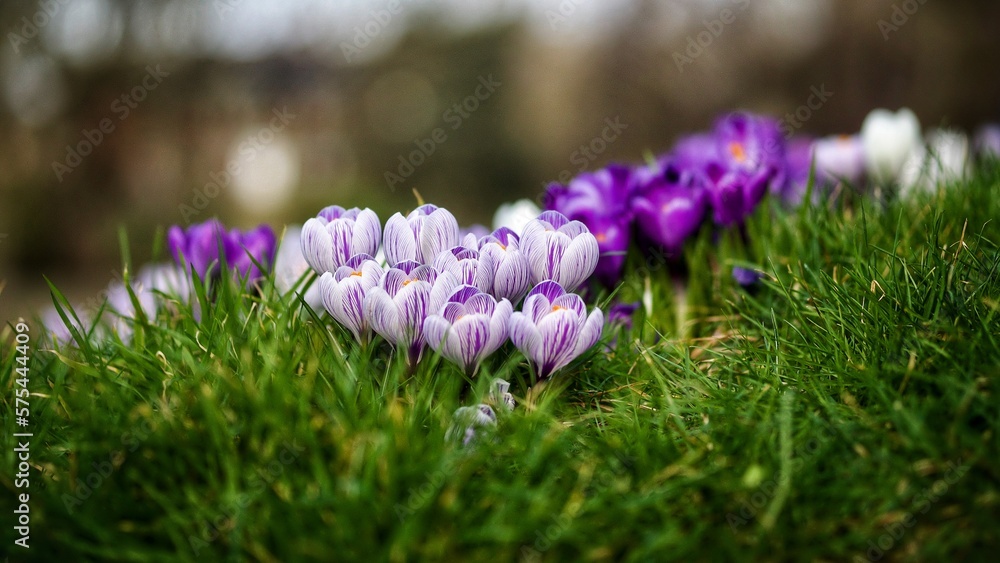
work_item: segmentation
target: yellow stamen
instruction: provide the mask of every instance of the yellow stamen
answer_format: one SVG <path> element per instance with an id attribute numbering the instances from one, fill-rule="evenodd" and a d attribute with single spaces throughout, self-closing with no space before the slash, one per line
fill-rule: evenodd
<path id="1" fill-rule="evenodd" d="M 350 274 L 350 275 L 354 277 L 363 277 L 363 273 L 360 271 L 355 271 Z"/>
<path id="2" fill-rule="evenodd" d="M 730 153 L 739 163 L 743 163 L 746 159 L 746 154 L 744 148 L 741 143 L 735 142 L 731 142 L 728 147 Z"/>

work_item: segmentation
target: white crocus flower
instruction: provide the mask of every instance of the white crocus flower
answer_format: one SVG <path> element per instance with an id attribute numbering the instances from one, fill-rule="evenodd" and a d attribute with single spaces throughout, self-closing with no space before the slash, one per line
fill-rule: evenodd
<path id="1" fill-rule="evenodd" d="M 528 199 L 523 199 L 510 203 L 501 204 L 496 211 L 493 220 L 493 230 L 503 227 L 509 228 L 520 236 L 526 224 L 530 221 L 537 218 L 541 212 L 540 208 L 532 201 Z"/>
<path id="2" fill-rule="evenodd" d="M 939 189 L 940 185 L 964 179 L 969 172 L 970 144 L 968 137 L 959 131 L 938 129 L 928 134 L 926 143 L 912 153 L 903 167 L 899 180 L 901 197 L 907 197 L 916 191 L 933 192 Z"/>
<path id="3" fill-rule="evenodd" d="M 283 294 L 288 294 L 310 268 L 301 251 L 301 226 L 294 225 L 287 227 L 283 238 L 276 254 L 274 270 L 276 288 Z M 325 311 L 318 282 L 314 282 L 306 291 L 303 297 L 306 303 L 319 315 L 323 315 Z"/>
<path id="4" fill-rule="evenodd" d="M 904 108 L 895 113 L 882 109 L 877 109 L 868 114 L 862 126 L 861 135 L 869 176 L 879 183 L 887 183 L 898 179 L 900 173 L 912 153 L 922 146 L 920 123 L 915 114 L 908 108 Z"/>

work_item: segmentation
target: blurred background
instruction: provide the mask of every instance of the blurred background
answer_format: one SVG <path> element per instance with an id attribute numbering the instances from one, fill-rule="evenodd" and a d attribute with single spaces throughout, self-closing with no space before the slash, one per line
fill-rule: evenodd
<path id="1" fill-rule="evenodd" d="M 738 0 L 45 0 L 2 2 L 0 10 L 0 220 L 0 319 L 28 316 L 51 302 L 43 275 L 78 303 L 92 298 L 120 274 L 119 227 L 127 229 L 134 264 L 151 260 L 158 231 L 218 216 L 229 226 L 300 223 L 327 204 L 373 207 L 382 219 L 415 206 L 414 188 L 428 201 L 450 208 L 462 224 L 488 223 L 498 203 L 538 195 L 547 182 L 668 149 L 679 134 L 707 128 L 718 113 L 739 108 L 785 117 L 790 131 L 819 135 L 856 132 L 871 108 L 911 106 L 926 127 L 946 125 L 968 130 L 1000 117 L 1000 3 L 984 0 Z"/>

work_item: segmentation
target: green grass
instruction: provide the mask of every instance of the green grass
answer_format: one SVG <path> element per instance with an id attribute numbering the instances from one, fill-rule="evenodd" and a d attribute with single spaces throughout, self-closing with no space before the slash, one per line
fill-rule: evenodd
<path id="1" fill-rule="evenodd" d="M 881 204 L 864 197 L 843 198 L 835 208 L 808 208 L 789 214 L 758 212 L 742 234 L 704 234 L 688 247 L 687 268 L 632 257 L 619 297 L 637 300 L 649 278 L 654 314 L 640 314 L 633 333 L 606 330 L 603 343 L 549 382 L 532 386 L 526 361 L 507 344 L 472 382 L 430 351 L 412 375 L 384 346 L 361 349 L 333 321 L 315 319 L 267 286 L 255 297 L 223 287 L 199 324 L 181 304 L 139 324 L 133 344 L 109 343 L 76 351 L 32 350 L 31 550 L 13 547 L 12 525 L 4 525 L 4 550 L 17 559 L 82 561 L 295 560 L 812 560 L 816 561 L 985 559 L 999 548 L 1000 478 L 997 428 L 1000 422 L 1000 169 L 988 166 L 971 181 L 913 201 Z M 462 449 L 443 440 L 454 410 L 486 395 L 491 375 L 510 380 L 519 406 L 474 447 Z M 0 379 L 3 427 L 14 433 L 13 345 L 5 345 Z M 733 264 L 759 264 L 770 276 L 748 293 L 728 277 Z M 13 499 L 14 452 L 4 449 L 3 495 Z M 7 325 L 1 335 L 10 343 L 14 327 Z"/>

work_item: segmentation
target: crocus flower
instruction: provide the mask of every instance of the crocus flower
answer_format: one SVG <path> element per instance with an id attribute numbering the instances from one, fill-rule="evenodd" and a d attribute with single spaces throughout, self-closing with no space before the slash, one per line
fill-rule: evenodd
<path id="1" fill-rule="evenodd" d="M 230 266 L 242 279 L 246 279 L 251 282 L 260 278 L 265 274 L 259 269 L 258 264 L 269 270 L 273 263 L 276 245 L 276 236 L 269 225 L 261 225 L 256 228 L 239 235 L 239 249 L 232 258 L 227 256 Z"/>
<path id="2" fill-rule="evenodd" d="M 512 314 L 510 321 L 510 339 L 534 365 L 539 379 L 543 379 L 565 366 L 596 343 L 602 332 L 604 320 L 602 312 L 596 308 L 588 317 L 584 302 L 579 295 L 568 293 L 556 282 L 546 281 L 533 288 L 525 299 L 522 310 Z"/>
<path id="3" fill-rule="evenodd" d="M 866 166 L 865 149 L 860 135 L 839 135 L 819 139 L 815 143 L 815 159 L 817 176 L 823 176 L 824 181 L 845 181 L 856 186 L 864 179 Z"/>
<path id="4" fill-rule="evenodd" d="M 353 255 L 366 254 L 373 256 L 377 253 L 381 239 L 381 225 L 376 214 L 369 209 L 345 209 L 339 206 L 329 206 L 320 211 L 317 217 L 307 220 L 301 230 L 301 252 L 307 263 L 318 273 L 333 272 L 345 264 Z"/>
<path id="5" fill-rule="evenodd" d="M 756 270 L 740 267 L 733 267 L 732 274 L 733 279 L 737 282 L 737 284 L 745 288 L 748 288 L 754 285 L 763 277 L 762 273 Z"/>
<path id="6" fill-rule="evenodd" d="M 996 124 L 987 124 L 980 127 L 977 131 L 974 144 L 976 152 L 980 158 L 1000 158 L 1000 125 Z"/>
<path id="7" fill-rule="evenodd" d="M 473 407 L 461 407 L 454 412 L 453 421 L 445 435 L 445 440 L 449 442 L 460 440 L 463 446 L 468 446 L 477 439 L 477 429 L 496 426 L 497 420 L 496 414 L 490 406 L 485 404 L 480 404 Z"/>
<path id="8" fill-rule="evenodd" d="M 378 284 L 384 273 L 383 269 L 370 255 L 362 254 L 353 257 L 334 272 L 326 272 L 319 278 L 318 285 L 323 305 L 333 318 L 350 330 L 358 341 L 366 343 L 370 336 L 369 324 L 364 311 L 365 299 L 370 290 Z"/>
<path id="9" fill-rule="evenodd" d="M 496 230 L 505 227 L 520 235 L 528 222 L 538 217 L 542 210 L 535 203 L 527 199 L 521 199 L 511 203 L 501 204 L 497 209 L 493 218 L 493 228 Z"/>
<path id="10" fill-rule="evenodd" d="M 293 225 L 286 227 L 281 243 L 278 248 L 274 266 L 275 286 L 280 293 L 286 294 L 297 286 L 307 272 L 311 271 L 310 266 L 303 256 L 301 248 L 301 227 Z M 323 300 L 318 283 L 312 283 L 301 297 L 310 308 L 319 314 L 324 314 Z"/>
<path id="11" fill-rule="evenodd" d="M 554 280 L 569 291 L 576 289 L 594 273 L 599 257 L 599 247 L 597 241 L 584 224 L 578 221 L 571 221 L 559 212 L 545 211 L 525 226 L 524 232 L 520 239 L 520 248 L 528 260 L 531 282 L 536 284 L 546 280 Z"/>
<path id="12" fill-rule="evenodd" d="M 484 290 L 498 299 L 505 298 L 515 303 L 521 299 L 528 290 L 530 281 L 529 266 L 526 258 L 520 249 L 520 240 L 517 234 L 507 227 L 501 227 L 491 234 L 479 240 L 479 253 L 480 257 L 490 256 L 490 263 L 493 268 L 493 283 L 491 287 Z"/>
<path id="13" fill-rule="evenodd" d="M 763 169 L 751 175 L 739 170 L 730 170 L 714 163 L 709 165 L 706 175 L 706 196 L 711 208 L 713 221 L 720 226 L 728 226 L 740 224 L 752 213 L 768 191 L 768 187 L 776 173 L 773 169 Z"/>
<path id="14" fill-rule="evenodd" d="M 585 173 L 578 176 L 565 186 L 555 183 L 549 185 L 545 194 L 545 208 L 560 212 L 569 219 L 580 221 L 586 225 L 598 242 L 600 257 L 595 272 L 598 279 L 607 286 L 612 286 L 619 281 L 630 241 L 632 214 L 628 204 L 630 196 L 636 187 L 636 176 L 630 166 L 612 165 L 592 173 Z"/>
<path id="15" fill-rule="evenodd" d="M 704 216 L 706 208 L 705 191 L 692 185 L 691 174 L 685 175 L 672 163 L 660 163 L 663 169 L 637 191 L 631 202 L 636 224 L 644 237 L 670 254 L 678 254 L 683 245 L 684 241 L 698 230 Z"/>
<path id="16" fill-rule="evenodd" d="M 273 260 L 275 241 L 274 233 L 269 226 L 263 225 L 245 233 L 235 229 L 229 231 L 215 218 L 203 223 L 192 225 L 185 229 L 175 225 L 168 232 L 168 246 L 178 264 L 184 264 L 202 279 L 213 277 L 218 271 L 218 266 L 224 259 L 234 274 L 252 281 L 263 275 L 256 266 L 254 261 L 269 268 Z"/>
<path id="17" fill-rule="evenodd" d="M 479 224 L 473 224 L 466 228 L 460 228 L 459 233 L 460 239 L 465 240 L 468 235 L 473 235 L 474 239 L 477 240 L 490 234 L 490 230 L 486 226 Z"/>
<path id="18" fill-rule="evenodd" d="M 457 278 L 460 283 L 474 286 L 480 290 L 488 292 L 493 289 L 495 269 L 492 255 L 488 253 L 481 254 L 476 248 L 469 248 L 462 246 L 457 246 L 451 249 L 439 253 L 432 263 L 435 269 L 449 272 Z"/>
<path id="19" fill-rule="evenodd" d="M 74 340 L 70 327 L 71 324 L 81 335 L 86 335 L 88 329 L 92 324 L 91 312 L 74 307 L 79 323 L 70 310 L 64 310 L 69 324 L 65 323 L 54 305 L 42 312 L 41 319 L 45 333 L 55 347 L 65 346 Z"/>
<path id="20" fill-rule="evenodd" d="M 419 359 L 425 343 L 423 329 L 428 314 L 439 310 L 459 284 L 458 279 L 449 272 L 439 272 L 432 267 L 412 261 L 403 261 L 387 270 L 377 285 L 368 291 L 364 304 L 364 315 L 372 328 L 398 350 L 405 351 L 410 365 L 415 365 Z"/>
<path id="21" fill-rule="evenodd" d="M 106 290 L 107 300 L 107 307 L 104 311 L 102 321 L 112 331 L 117 334 L 123 343 L 129 343 L 133 334 L 132 324 L 136 319 L 136 311 L 127 286 L 121 282 L 112 282 Z M 144 316 L 148 319 L 154 319 L 157 311 L 157 304 L 153 294 L 136 282 L 131 285 L 132 292 L 139 304 Z"/>
<path id="22" fill-rule="evenodd" d="M 405 261 L 415 261 L 422 264 L 431 264 L 438 254 L 459 245 L 459 229 L 455 217 L 447 210 L 431 204 L 424 204 L 413 211 L 405 218 L 397 212 L 385 223 L 384 248 L 388 265 L 393 266 Z"/>
<path id="23" fill-rule="evenodd" d="M 867 171 L 874 180 L 880 183 L 895 181 L 910 155 L 922 145 L 919 120 L 913 112 L 906 107 L 894 113 L 884 109 L 873 110 L 864 120 L 861 130 L 861 139 L 864 149 Z"/>
<path id="24" fill-rule="evenodd" d="M 169 249 L 178 264 L 184 264 L 202 279 L 207 279 L 215 274 L 222 259 L 237 256 L 240 251 L 238 233 L 228 232 L 219 220 L 213 218 L 203 223 L 191 225 L 185 229 L 176 225 L 169 229 L 167 237 Z"/>
<path id="25" fill-rule="evenodd" d="M 755 176 L 769 169 L 776 180 L 774 187 L 777 192 L 782 188 L 780 176 L 783 172 L 785 155 L 785 146 L 779 123 L 772 118 L 745 112 L 736 112 L 722 116 L 717 120 L 714 131 L 721 163 L 727 169 L 742 172 L 748 176 Z"/>
<path id="26" fill-rule="evenodd" d="M 791 139 L 788 143 L 786 149 L 786 187 L 780 195 L 785 203 L 793 207 L 801 204 L 806 194 L 809 178 L 813 164 L 813 159 L 816 146 L 816 141 L 810 137 L 802 136 Z M 818 187 L 825 184 L 817 169 L 813 194 L 814 201 L 818 200 Z"/>
<path id="27" fill-rule="evenodd" d="M 915 191 L 934 192 L 943 184 L 958 181 L 966 176 L 969 170 L 970 159 L 969 140 L 965 134 L 957 131 L 941 130 L 934 130 L 927 134 L 927 144 L 913 151 L 899 174 L 900 196 L 907 197 Z"/>
<path id="28" fill-rule="evenodd" d="M 501 406 L 509 412 L 514 410 L 515 406 L 515 401 L 513 396 L 509 391 L 510 383 L 502 379 L 496 378 L 492 383 L 489 394 L 489 402 L 494 405 Z"/>
<path id="29" fill-rule="evenodd" d="M 469 377 L 474 376 L 482 360 L 497 350 L 508 338 L 508 323 L 513 310 L 510 302 L 505 299 L 498 300 L 470 285 L 462 285 L 455 291 L 437 313 L 429 315 L 424 323 L 424 333 L 427 344 L 446 358 L 462 367 Z"/>

